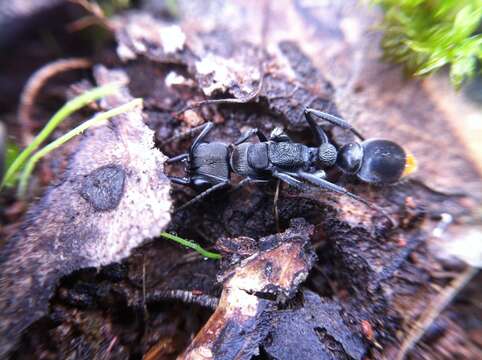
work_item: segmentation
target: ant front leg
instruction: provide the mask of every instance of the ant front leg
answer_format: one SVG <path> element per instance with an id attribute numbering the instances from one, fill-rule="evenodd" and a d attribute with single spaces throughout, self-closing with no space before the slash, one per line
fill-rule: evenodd
<path id="1" fill-rule="evenodd" d="M 319 128 L 319 127 L 314 120 L 313 116 L 320 118 L 334 125 L 350 131 L 356 136 L 362 140 L 366 139 L 355 129 L 354 129 L 352 125 L 344 120 L 338 117 L 324 112 L 309 108 L 305 108 L 304 113 L 306 118 L 312 128 L 314 127 Z"/>

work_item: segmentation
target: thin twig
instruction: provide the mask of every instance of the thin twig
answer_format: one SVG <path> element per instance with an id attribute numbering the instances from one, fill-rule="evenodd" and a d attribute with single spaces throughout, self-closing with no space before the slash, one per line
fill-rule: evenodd
<path id="1" fill-rule="evenodd" d="M 82 7 L 91 14 L 91 16 L 87 16 L 79 19 L 68 25 L 67 30 L 72 32 L 81 30 L 89 26 L 97 24 L 102 26 L 111 32 L 115 31 L 114 27 L 107 17 L 102 9 L 95 1 L 91 2 L 84 0 L 69 0 L 70 2 L 78 5 Z"/>
<path id="2" fill-rule="evenodd" d="M 146 301 L 146 270 L 145 257 L 143 254 L 142 265 L 142 286 L 143 304 L 144 318 L 147 323 L 148 315 Z"/>
<path id="3" fill-rule="evenodd" d="M 92 65 L 88 59 L 80 58 L 71 58 L 67 59 L 62 59 L 46 64 L 32 74 L 23 89 L 21 95 L 17 115 L 22 132 L 22 141 L 24 145 L 30 142 L 29 136 L 31 136 L 30 130 L 32 127 L 32 120 L 31 115 L 34 103 L 41 89 L 49 79 L 56 75 L 67 71 L 88 68 Z"/>
<path id="4" fill-rule="evenodd" d="M 7 157 L 8 148 L 7 143 L 7 135 L 5 125 L 0 120 L 0 177 L 3 178 L 3 175 L 5 164 Z"/>
<path id="5" fill-rule="evenodd" d="M 116 343 L 118 339 L 117 336 L 114 336 L 109 344 L 108 348 L 106 350 L 105 354 L 104 359 L 109 359 L 111 357 L 111 353 L 113 349 L 113 348 Z"/>
<path id="6" fill-rule="evenodd" d="M 96 115 L 91 119 L 83 123 L 44 147 L 34 154 L 28 161 L 20 178 L 18 193 L 19 198 L 23 198 L 26 193 L 29 178 L 37 162 L 43 157 L 66 142 L 91 127 L 102 124 L 104 122 L 113 117 L 130 111 L 137 107 L 142 106 L 142 99 L 135 99 L 130 102 L 107 111 Z"/>
<path id="7" fill-rule="evenodd" d="M 278 233 L 281 232 L 279 222 L 279 218 L 278 203 L 280 188 L 280 180 L 278 179 L 276 184 L 276 188 L 273 201 L 273 208 L 276 226 L 277 231 Z"/>
<path id="8" fill-rule="evenodd" d="M 263 86 L 264 80 L 264 74 L 265 73 L 261 72 L 261 78 L 259 82 L 256 90 L 250 94 L 244 97 L 238 98 L 213 99 L 204 100 L 196 102 L 186 106 L 182 109 L 174 114 L 175 118 L 176 117 L 185 112 L 201 106 L 219 104 L 244 104 L 249 102 L 253 100 L 258 97 L 261 92 Z"/>
<path id="9" fill-rule="evenodd" d="M 195 304 L 215 310 L 220 300 L 216 297 L 201 293 L 196 293 L 195 291 L 181 290 L 156 290 L 151 292 L 147 296 L 147 303 L 156 302 L 168 300 L 179 300 L 185 303 L 191 304 Z"/>

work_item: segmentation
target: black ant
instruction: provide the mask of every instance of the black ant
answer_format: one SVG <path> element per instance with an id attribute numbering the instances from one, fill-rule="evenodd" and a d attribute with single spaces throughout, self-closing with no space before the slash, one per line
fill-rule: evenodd
<path id="1" fill-rule="evenodd" d="M 203 125 L 201 132 L 194 140 L 188 152 L 168 159 L 167 163 L 182 161 L 187 163 L 187 177 L 169 177 L 174 183 L 193 186 L 204 191 L 182 206 L 178 210 L 197 202 L 213 192 L 229 185 L 231 172 L 246 178 L 237 186 L 243 185 L 248 182 L 266 182 L 276 178 L 297 188 L 303 189 L 306 183 L 337 193 L 349 196 L 367 206 L 383 212 L 378 208 L 364 199 L 350 192 L 346 189 L 327 180 L 325 169 L 335 166 L 345 173 L 356 176 L 365 183 L 384 185 L 397 182 L 401 177 L 414 171 L 416 166 L 413 156 L 407 154 L 401 146 L 392 141 L 381 139 L 366 139 L 343 119 L 308 107 L 303 113 L 317 141 L 317 147 L 310 147 L 293 141 L 279 127 L 273 130 L 269 139 L 258 129 L 251 129 L 241 135 L 239 139 L 232 144 L 217 142 L 202 142 L 213 127 L 213 123 L 209 122 Z M 344 144 L 338 151 L 330 142 L 325 132 L 315 121 L 315 117 L 325 120 L 334 125 L 350 131 L 362 141 Z M 257 136 L 259 143 L 248 142 L 252 136 Z"/>

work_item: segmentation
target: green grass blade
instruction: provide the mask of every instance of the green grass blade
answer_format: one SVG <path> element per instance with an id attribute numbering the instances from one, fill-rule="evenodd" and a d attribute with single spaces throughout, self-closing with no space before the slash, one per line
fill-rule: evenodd
<path id="1" fill-rule="evenodd" d="M 41 131 L 27 147 L 18 156 L 8 169 L 0 185 L 0 190 L 5 186 L 13 186 L 15 182 L 15 176 L 21 169 L 29 156 L 38 148 L 40 144 L 48 138 L 48 137 L 62 121 L 76 111 L 88 104 L 94 101 L 116 92 L 122 84 L 118 83 L 114 83 L 95 88 L 84 93 L 69 101 L 60 109 L 56 112 Z"/>
<path id="2" fill-rule="evenodd" d="M 223 257 L 219 254 L 217 253 L 210 252 L 204 249 L 198 244 L 188 240 L 184 239 L 172 234 L 165 232 L 163 232 L 159 235 L 161 236 L 168 239 L 176 242 L 182 245 L 192 249 L 196 251 L 204 257 L 216 260 L 219 260 Z"/>
<path id="3" fill-rule="evenodd" d="M 32 156 L 28 161 L 20 177 L 19 187 L 17 195 L 21 198 L 25 197 L 29 178 L 38 160 L 74 137 L 91 127 L 102 123 L 113 117 L 132 110 L 136 107 L 142 105 L 142 99 L 135 99 L 127 103 L 102 113 L 98 114 L 89 120 L 83 123 L 41 149 Z"/>

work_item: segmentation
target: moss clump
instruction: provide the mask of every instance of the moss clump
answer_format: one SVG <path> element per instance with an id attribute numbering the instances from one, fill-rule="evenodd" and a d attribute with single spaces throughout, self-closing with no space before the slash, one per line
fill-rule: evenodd
<path id="1" fill-rule="evenodd" d="M 384 35 L 381 44 L 384 51 L 384 56 L 390 61 L 403 64 L 408 72 L 417 76 L 427 75 L 446 65 L 450 65 L 450 77 L 454 87 L 459 88 L 465 80 L 474 76 L 478 71 L 477 61 L 482 60 L 482 34 L 480 34 L 480 28 L 482 16 L 482 0 L 372 0 L 377 4 L 381 5 L 385 13 L 383 24 Z"/>

